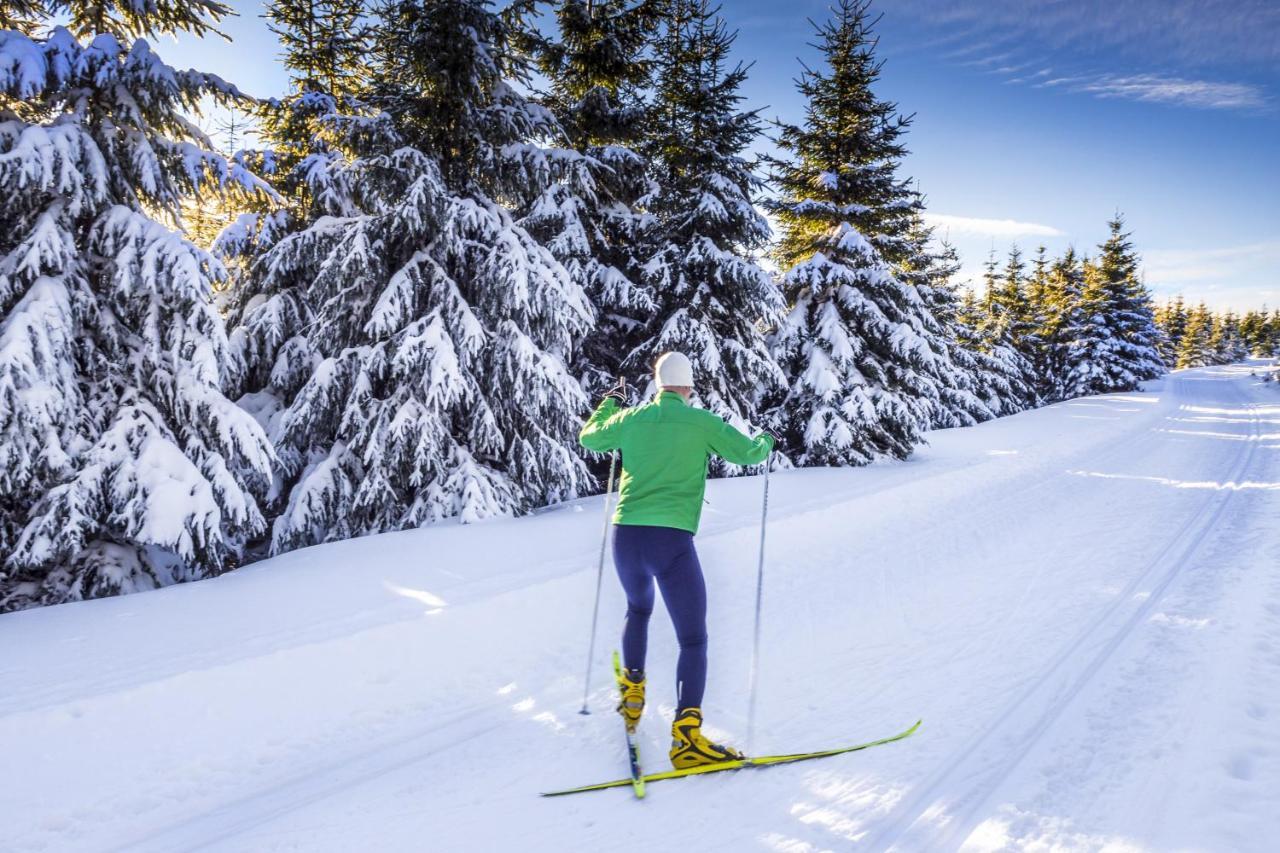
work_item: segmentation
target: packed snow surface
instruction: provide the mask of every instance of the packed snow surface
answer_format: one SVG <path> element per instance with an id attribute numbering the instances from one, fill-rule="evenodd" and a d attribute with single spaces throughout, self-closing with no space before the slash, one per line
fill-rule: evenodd
<path id="1" fill-rule="evenodd" d="M 756 752 L 820 749 L 885 736 L 924 718 L 915 737 L 865 752 L 789 766 L 658 783 L 638 802 L 627 788 L 545 800 L 538 792 L 621 777 L 627 767 L 607 666 L 624 610 L 617 582 L 608 568 L 588 716 L 578 715 L 603 510 L 600 497 L 557 507 L 529 519 L 431 527 L 298 551 L 207 582 L 0 616 L 0 803 L 6 851 L 701 850 L 1000 850 L 1271 850 L 1280 829 L 1280 392 L 1250 374 L 1256 365 L 1178 372 L 1141 392 L 1075 400 L 968 429 L 935 432 L 911 461 L 859 469 L 778 472 L 772 476 Z M 712 736 L 744 744 L 761 478 L 713 482 L 698 544 L 710 588 L 710 678 L 705 709 Z M 641 727 L 642 758 L 650 771 L 665 769 L 676 648 L 661 607 L 651 623 L 650 706 Z"/>

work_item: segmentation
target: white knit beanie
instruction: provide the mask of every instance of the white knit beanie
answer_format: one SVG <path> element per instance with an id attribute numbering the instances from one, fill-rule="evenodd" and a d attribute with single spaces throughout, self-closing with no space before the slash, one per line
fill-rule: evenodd
<path id="1" fill-rule="evenodd" d="M 660 357 L 655 366 L 655 374 L 656 384 L 660 387 L 692 387 L 694 383 L 692 365 L 686 356 L 678 352 L 668 352 Z"/>

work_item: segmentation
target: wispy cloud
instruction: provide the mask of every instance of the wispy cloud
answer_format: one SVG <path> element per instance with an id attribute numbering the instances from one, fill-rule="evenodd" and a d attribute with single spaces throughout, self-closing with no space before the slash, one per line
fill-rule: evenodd
<path id="1" fill-rule="evenodd" d="M 1228 0 L 1074 0 L 898 0 L 902 5 L 939 28 L 967 30 L 971 41 L 1018 38 L 1025 44 L 1029 36 L 1042 47 L 1063 48 L 1101 54 L 1124 54 L 1127 58 L 1200 65 L 1248 64 L 1270 71 L 1280 59 L 1280 3 Z"/>
<path id="2" fill-rule="evenodd" d="M 1126 76 L 1107 75 L 1096 78 L 1063 78 L 1044 82 L 1044 86 L 1063 85 L 1073 91 L 1089 93 L 1105 98 L 1118 98 L 1146 102 L 1162 103 L 1208 109 L 1256 109 L 1265 107 L 1268 102 L 1267 94 L 1259 87 L 1250 84 L 1199 80 L 1148 74 Z"/>
<path id="3" fill-rule="evenodd" d="M 927 224 L 940 230 L 969 235 L 988 236 L 994 238 L 1012 238 L 1022 236 L 1058 237 L 1065 236 L 1063 232 L 1051 226 L 1008 219 L 993 219 L 930 213 L 926 213 L 924 217 Z"/>
<path id="4" fill-rule="evenodd" d="M 1060 87 L 1067 91 L 1099 97 L 1204 109 L 1255 110 L 1271 108 L 1275 69 L 1280 63 L 1280 1 L 1244 2 L 1236 0 L 1002 0 L 898 0 L 934 30 L 963 31 L 967 37 L 949 44 L 944 59 L 1010 78 L 1005 82 Z M 1029 75 L 1024 69 L 1052 64 L 1059 69 L 1054 79 L 1041 79 L 1047 74 Z M 1250 70 L 1258 70 L 1265 76 L 1257 80 Z"/>
<path id="5" fill-rule="evenodd" d="M 1050 75 L 1053 71 L 1048 68 L 1043 68 L 1032 74 L 1007 79 L 1004 83 L 1011 84 L 1023 83 L 1037 81 Z"/>
<path id="6" fill-rule="evenodd" d="M 1229 247 L 1151 250 L 1144 252 L 1144 267 L 1148 280 L 1153 286 L 1168 290 L 1184 284 L 1228 284 L 1238 282 L 1243 278 L 1256 276 L 1264 269 L 1273 270 L 1273 284 L 1280 284 L 1280 239 Z"/>

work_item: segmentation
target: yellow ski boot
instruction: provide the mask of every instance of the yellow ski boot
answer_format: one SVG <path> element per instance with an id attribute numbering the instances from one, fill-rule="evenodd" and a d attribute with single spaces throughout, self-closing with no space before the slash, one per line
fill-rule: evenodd
<path id="1" fill-rule="evenodd" d="M 645 701 L 645 677 L 641 674 L 638 680 L 632 680 L 631 671 L 627 670 L 616 664 L 616 677 L 620 698 L 617 710 L 624 720 L 628 732 L 634 732 L 641 717 Z"/>
<path id="2" fill-rule="evenodd" d="M 672 725 L 673 740 L 670 752 L 670 759 L 675 770 L 744 759 L 745 755 L 736 750 L 707 740 L 701 733 L 702 717 L 700 709 L 690 708 L 681 712 Z"/>

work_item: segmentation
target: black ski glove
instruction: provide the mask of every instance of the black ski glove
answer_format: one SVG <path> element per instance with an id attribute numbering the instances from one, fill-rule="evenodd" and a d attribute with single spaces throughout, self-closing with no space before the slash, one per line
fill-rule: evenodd
<path id="1" fill-rule="evenodd" d="M 624 377 L 619 377 L 615 385 L 606 392 L 605 397 L 615 399 L 620 405 L 627 406 L 627 395 L 626 382 Z"/>

